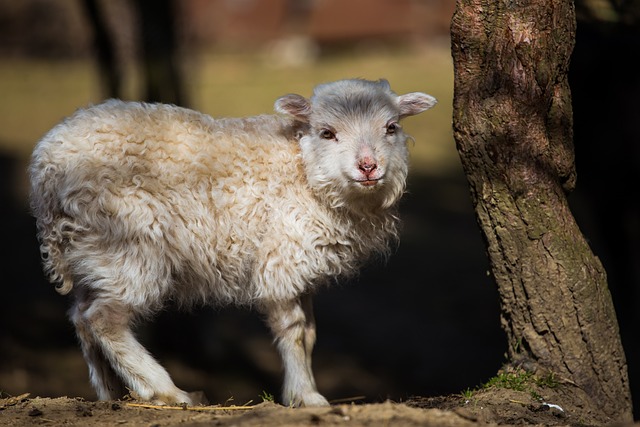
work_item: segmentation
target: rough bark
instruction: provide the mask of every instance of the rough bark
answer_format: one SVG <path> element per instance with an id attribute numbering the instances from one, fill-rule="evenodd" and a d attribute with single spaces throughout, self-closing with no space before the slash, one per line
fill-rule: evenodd
<path id="1" fill-rule="evenodd" d="M 575 185 L 571 98 L 567 77 L 570 58 L 575 38 L 575 16 L 572 2 L 568 0 L 497 2 L 486 0 L 458 0 L 452 23 L 452 52 L 455 70 L 454 97 L 454 136 L 471 191 L 477 219 L 485 237 L 491 268 L 501 297 L 502 325 L 507 335 L 509 363 L 533 370 L 551 371 L 561 380 L 579 387 L 607 417 L 613 420 L 631 420 L 631 405 L 626 362 L 604 269 L 581 233 L 568 207 L 566 195 Z"/>

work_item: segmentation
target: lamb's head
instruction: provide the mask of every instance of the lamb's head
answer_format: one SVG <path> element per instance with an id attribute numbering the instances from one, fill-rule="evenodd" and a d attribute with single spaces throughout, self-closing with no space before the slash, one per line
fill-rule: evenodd
<path id="1" fill-rule="evenodd" d="M 394 205 L 404 191 L 408 167 L 407 137 L 399 123 L 402 118 L 420 113 L 434 106 L 437 102 L 432 96 L 418 92 L 398 95 L 393 92 L 386 80 L 373 81 L 351 79 L 318 85 L 310 99 L 294 94 L 289 94 L 278 99 L 275 104 L 276 111 L 288 115 L 305 124 L 299 138 L 309 184 L 334 207 L 344 206 L 353 210 L 370 210 L 385 209 Z"/>

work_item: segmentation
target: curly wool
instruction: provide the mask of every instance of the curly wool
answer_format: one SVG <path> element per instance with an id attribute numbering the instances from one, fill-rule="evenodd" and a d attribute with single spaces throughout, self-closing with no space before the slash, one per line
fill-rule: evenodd
<path id="1" fill-rule="evenodd" d="M 177 107 L 111 100 L 88 109 L 79 110 L 44 137 L 35 150 L 31 167 L 32 187 L 32 207 L 37 223 L 46 272 L 53 282 L 62 282 L 58 292 L 69 293 L 74 283 L 114 294 L 134 306 L 158 304 L 167 297 L 186 304 L 197 302 L 248 303 L 264 299 L 277 300 L 290 299 L 330 277 L 353 274 L 371 253 L 387 253 L 390 243 L 397 238 L 398 224 L 394 209 L 351 211 L 335 204 L 326 205 L 309 186 L 296 135 L 301 125 L 290 119 L 274 116 L 215 120 L 203 114 Z M 397 199 L 404 189 L 404 173 L 392 185 L 392 200 Z"/>

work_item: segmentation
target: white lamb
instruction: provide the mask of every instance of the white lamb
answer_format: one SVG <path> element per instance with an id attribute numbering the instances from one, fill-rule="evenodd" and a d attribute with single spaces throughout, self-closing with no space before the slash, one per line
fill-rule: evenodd
<path id="1" fill-rule="evenodd" d="M 134 337 L 131 324 L 162 309 L 165 302 L 174 301 L 185 306 L 196 304 L 249 304 L 265 314 L 284 364 L 283 404 L 298 406 L 328 405 L 327 401 L 317 390 L 311 367 L 311 353 L 316 339 L 311 296 L 321 285 L 353 273 L 375 254 L 386 255 L 399 234 L 396 203 L 404 192 L 408 166 L 407 138 L 399 123 L 400 119 L 423 112 L 436 104 L 435 98 L 421 92 L 395 95 L 386 80 L 372 81 L 353 79 L 318 85 L 310 99 L 292 93 L 276 100 L 275 108 L 280 115 L 219 119 L 176 106 L 111 100 L 78 111 L 52 129 L 35 147 L 30 165 L 32 210 L 36 219 L 45 272 L 61 294 L 72 293 L 74 300 L 70 313 L 88 366 L 91 382 L 101 400 L 116 399 L 129 392 L 140 399 L 163 403 L 194 403 L 189 394 L 176 387 L 165 370 Z"/>

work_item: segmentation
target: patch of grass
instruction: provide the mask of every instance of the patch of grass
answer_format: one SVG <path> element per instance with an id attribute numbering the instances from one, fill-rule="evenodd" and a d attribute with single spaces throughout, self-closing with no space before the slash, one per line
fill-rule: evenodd
<path id="1" fill-rule="evenodd" d="M 521 370 L 513 372 L 501 372 L 487 381 L 483 386 L 483 388 L 489 388 L 493 387 L 510 389 L 518 391 L 525 391 L 533 381 L 534 374 L 532 373 Z"/>
<path id="2" fill-rule="evenodd" d="M 476 391 L 476 389 L 466 388 L 468 389 L 463 390 L 460 394 L 462 398 L 465 402 L 467 402 L 471 401 Z"/>
<path id="3" fill-rule="evenodd" d="M 275 402 L 275 398 L 274 395 L 264 390 L 263 390 L 259 397 L 261 398 L 263 402 Z"/>
<path id="4" fill-rule="evenodd" d="M 553 373 L 540 377 L 521 369 L 512 370 L 502 371 L 480 386 L 473 389 L 468 388 L 460 393 L 463 400 L 468 401 L 472 400 L 478 391 L 494 388 L 501 388 L 524 392 L 528 392 L 533 400 L 538 401 L 543 401 L 544 399 L 540 393 L 540 389 L 549 388 L 555 388 L 560 384 Z"/>
<path id="5" fill-rule="evenodd" d="M 536 385 L 540 386 L 540 387 L 555 388 L 559 385 L 559 381 L 555 378 L 555 373 L 551 372 L 546 375 L 542 377 L 534 377 L 534 382 L 535 380 Z"/>

